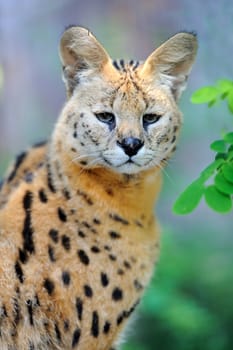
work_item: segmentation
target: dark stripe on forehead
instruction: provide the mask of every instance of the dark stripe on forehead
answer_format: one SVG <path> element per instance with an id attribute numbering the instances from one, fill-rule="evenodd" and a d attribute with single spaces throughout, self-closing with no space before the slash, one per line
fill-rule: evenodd
<path id="1" fill-rule="evenodd" d="M 129 70 L 136 70 L 140 63 L 140 61 L 136 60 L 125 61 L 124 59 L 121 59 L 117 60 L 113 60 L 112 63 L 115 68 L 119 71 L 124 72 L 128 71 Z M 128 67 L 128 70 L 127 69 Z"/>
<path id="2" fill-rule="evenodd" d="M 130 78 L 132 83 L 137 91 L 141 93 L 145 104 L 146 106 L 147 109 L 149 105 L 149 103 L 146 96 L 145 92 L 143 90 L 137 83 L 132 75 L 133 74 L 130 74 Z M 137 79 L 137 73 L 135 71 L 134 75 L 136 76 Z"/>
<path id="3" fill-rule="evenodd" d="M 117 60 L 113 60 L 115 61 L 112 61 L 113 66 L 118 70 L 122 70 L 121 69 L 118 64 Z"/>

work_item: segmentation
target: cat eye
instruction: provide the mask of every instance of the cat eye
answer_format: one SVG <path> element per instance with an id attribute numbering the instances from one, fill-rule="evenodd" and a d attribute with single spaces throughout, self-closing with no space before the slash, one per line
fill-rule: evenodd
<path id="1" fill-rule="evenodd" d="M 115 123 L 115 118 L 114 114 L 113 114 L 109 112 L 102 112 L 100 113 L 95 113 L 96 118 L 100 121 L 104 123 L 111 124 Z"/>
<path id="2" fill-rule="evenodd" d="M 143 115 L 143 126 L 146 127 L 150 124 L 156 123 L 162 116 L 158 114 L 152 114 L 154 113 L 148 114 L 150 113 Z"/>

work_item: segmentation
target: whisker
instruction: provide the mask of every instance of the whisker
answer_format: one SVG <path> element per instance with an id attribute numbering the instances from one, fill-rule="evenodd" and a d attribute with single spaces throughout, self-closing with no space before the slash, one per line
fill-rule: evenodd
<path id="1" fill-rule="evenodd" d="M 98 155 L 99 155 L 99 150 L 98 152 L 94 152 L 82 155 L 80 155 L 72 159 L 71 162 L 73 162 L 83 159 L 83 158 L 94 157 Z"/>

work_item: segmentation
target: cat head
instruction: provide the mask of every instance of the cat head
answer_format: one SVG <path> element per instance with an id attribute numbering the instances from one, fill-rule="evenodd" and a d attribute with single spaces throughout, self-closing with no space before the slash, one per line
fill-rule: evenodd
<path id="1" fill-rule="evenodd" d="M 132 61 L 113 61 L 91 32 L 84 28 L 75 26 L 67 29 L 62 36 L 60 46 L 60 56 L 63 67 L 63 76 L 67 91 L 68 100 L 64 108 L 59 125 L 64 147 L 74 162 L 84 167 L 105 167 L 120 173 L 132 174 L 161 165 L 171 155 L 174 150 L 181 123 L 181 114 L 177 106 L 177 102 L 184 88 L 195 58 L 197 49 L 197 40 L 194 34 L 188 33 L 178 33 L 169 39 L 153 52 L 144 62 Z"/>

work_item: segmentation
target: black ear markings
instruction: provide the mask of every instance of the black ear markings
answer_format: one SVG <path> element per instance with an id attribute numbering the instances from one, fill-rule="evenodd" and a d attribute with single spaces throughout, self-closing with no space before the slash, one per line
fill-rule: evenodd
<path id="1" fill-rule="evenodd" d="M 174 34 L 184 33 L 194 35 L 192 36 L 197 37 L 198 36 L 197 31 L 193 30 L 189 31 L 190 30 L 181 30 L 176 33 Z"/>

